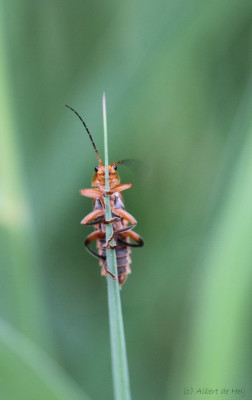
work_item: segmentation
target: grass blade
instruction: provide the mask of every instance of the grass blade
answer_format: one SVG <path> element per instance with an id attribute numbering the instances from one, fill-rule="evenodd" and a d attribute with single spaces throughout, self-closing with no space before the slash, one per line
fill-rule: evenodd
<path id="1" fill-rule="evenodd" d="M 77 383 L 44 351 L 26 336 L 9 324 L 0 317 L 0 343 L 1 363 L 0 368 L 1 372 L 0 377 L 0 398 L 11 400 L 17 399 L 22 400 L 32 399 L 41 400 L 90 400 Z"/>
<path id="2" fill-rule="evenodd" d="M 116 276 L 116 280 L 113 280 L 111 276 L 108 275 L 107 279 L 108 289 L 108 300 L 109 314 L 110 332 L 111 346 L 112 368 L 114 395 L 115 400 L 131 400 L 128 370 L 126 348 L 124 332 L 122 312 L 121 305 L 119 288 L 117 276 L 117 267 L 115 249 L 106 249 L 107 268 Z M 106 103 L 105 92 L 103 95 L 103 112 L 104 134 L 105 169 L 105 186 L 106 190 L 109 190 L 108 161 L 107 121 L 106 114 Z M 111 211 L 110 207 L 109 196 L 105 196 L 106 216 L 106 220 L 111 220 Z M 110 238 L 113 231 L 113 227 L 111 223 L 106 226 L 106 241 Z"/>
<path id="3" fill-rule="evenodd" d="M 0 80 L 1 84 L 0 99 L 1 120 L 0 137 L 0 230 L 1 262 L 0 266 L 1 280 L 0 299 L 1 311 L 9 321 L 23 333 L 36 342 L 49 347 L 51 346 L 47 329 L 47 323 L 42 293 L 40 272 L 38 265 L 35 228 L 33 222 L 33 217 L 28 194 L 26 177 L 23 166 L 22 151 L 19 138 L 21 131 L 18 125 L 12 93 L 12 80 L 9 66 L 9 50 L 6 40 L 6 29 L 3 10 L 1 7 L 0 18 Z"/>

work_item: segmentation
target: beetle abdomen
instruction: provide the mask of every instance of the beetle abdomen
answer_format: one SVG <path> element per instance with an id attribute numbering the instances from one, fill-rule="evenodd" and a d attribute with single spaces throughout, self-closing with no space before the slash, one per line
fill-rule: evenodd
<path id="1" fill-rule="evenodd" d="M 118 240 L 120 236 L 121 235 L 117 234 L 115 240 L 116 248 L 115 250 L 116 254 L 117 266 L 118 280 L 120 285 L 125 281 L 127 276 L 131 271 L 130 267 L 131 259 L 130 254 L 131 252 L 129 247 L 118 242 Z M 103 246 L 107 243 L 105 239 L 101 239 L 97 241 L 97 245 L 98 253 L 104 257 L 106 257 L 106 250 Z M 106 259 L 100 259 L 100 266 L 102 266 L 102 269 L 101 274 L 106 276 L 107 274 L 105 269 L 106 265 Z"/>

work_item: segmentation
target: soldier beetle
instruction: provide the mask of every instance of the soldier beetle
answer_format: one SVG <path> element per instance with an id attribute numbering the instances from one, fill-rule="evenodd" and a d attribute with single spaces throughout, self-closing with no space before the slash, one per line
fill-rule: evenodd
<path id="1" fill-rule="evenodd" d="M 144 245 L 143 239 L 133 230 L 137 222 L 135 218 L 125 210 L 121 192 L 132 187 L 132 183 L 124 184 L 120 184 L 120 178 L 117 169 L 117 164 L 123 164 L 123 161 L 116 161 L 108 166 L 109 178 L 109 191 L 105 191 L 105 166 L 102 161 L 94 142 L 91 134 L 81 116 L 71 106 L 64 105 L 74 112 L 81 121 L 88 134 L 97 157 L 99 165 L 95 167 L 95 172 L 90 185 L 94 188 L 81 189 L 79 194 L 93 199 L 93 211 L 88 214 L 81 222 L 82 225 L 94 225 L 95 231 L 88 235 L 84 243 L 87 250 L 94 256 L 100 259 L 99 263 L 102 268 L 101 275 L 107 276 L 108 273 L 115 280 L 115 275 L 107 269 L 106 256 L 106 248 L 115 248 L 117 263 L 118 281 L 120 286 L 124 283 L 128 274 L 132 272 L 130 268 L 131 260 L 131 252 L 130 247 L 140 247 Z M 111 221 L 106 221 L 105 214 L 105 195 L 109 195 L 112 217 Z M 105 237 L 106 231 L 106 224 L 113 224 L 113 233 L 107 242 Z M 90 247 L 90 244 L 96 240 L 97 252 Z M 109 244 L 114 238 L 114 245 Z"/>

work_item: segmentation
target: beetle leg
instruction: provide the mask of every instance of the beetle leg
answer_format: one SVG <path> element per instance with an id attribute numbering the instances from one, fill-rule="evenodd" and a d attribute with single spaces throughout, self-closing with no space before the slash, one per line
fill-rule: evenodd
<path id="1" fill-rule="evenodd" d="M 132 224 L 135 224 L 135 226 L 137 222 L 135 218 L 125 210 L 124 209 L 114 208 L 113 210 L 112 208 L 112 213 L 119 216 L 124 219 L 125 219 Z"/>
<path id="2" fill-rule="evenodd" d="M 88 188 L 90 189 L 81 189 L 80 192 L 81 195 L 84 196 L 92 198 L 98 198 L 102 197 L 102 192 L 98 189 Z"/>
<path id="3" fill-rule="evenodd" d="M 110 275 L 114 281 L 115 279 L 116 281 L 116 276 L 109 270 L 105 267 L 102 267 L 105 269 L 106 273 Z"/>
<path id="4" fill-rule="evenodd" d="M 105 260 L 106 258 L 106 257 L 101 255 L 96 252 L 91 248 L 89 246 L 90 243 L 97 239 L 101 239 L 104 238 L 104 233 L 97 230 L 88 235 L 84 243 L 84 245 L 89 253 L 98 258 Z"/>
<path id="5" fill-rule="evenodd" d="M 121 184 L 114 186 L 116 187 L 111 188 L 111 191 L 116 192 L 120 192 L 130 188 L 133 186 L 132 183 L 127 183 L 129 184 Z"/>
<path id="6" fill-rule="evenodd" d="M 102 190 L 102 194 L 105 196 L 106 195 L 111 195 L 115 193 L 116 192 L 120 192 L 127 189 L 131 188 L 133 186 L 132 183 L 128 183 L 130 184 L 121 184 L 117 185 L 109 190 L 100 189 Z"/>
<path id="7" fill-rule="evenodd" d="M 103 247 L 104 248 L 108 249 L 112 249 L 116 248 L 116 245 L 110 245 L 109 243 L 114 239 L 116 234 L 129 231 L 130 230 L 134 228 L 136 224 L 132 224 L 124 228 L 114 231 L 113 232 L 110 237 L 106 243 Z M 138 247 L 137 245 L 136 247 Z"/>
<path id="8" fill-rule="evenodd" d="M 143 240 L 140 236 L 140 235 L 135 232 L 131 231 L 129 231 L 128 233 L 127 231 L 127 236 L 128 236 L 137 243 L 133 243 L 127 242 L 128 241 L 121 239 L 123 238 L 118 238 L 118 242 L 122 243 L 127 246 L 132 247 L 142 247 L 144 245 L 144 241 Z"/>
<path id="9" fill-rule="evenodd" d="M 94 256 L 103 260 L 106 260 L 106 257 L 99 254 L 89 247 L 89 243 L 90 243 L 95 240 L 98 239 L 104 238 L 104 233 L 99 231 L 95 231 L 88 235 L 84 243 L 85 246 L 88 251 Z M 108 270 L 106 266 L 103 266 L 104 269 L 106 273 L 110 275 L 114 280 L 116 279 L 115 275 L 109 270 Z"/>
<path id="10" fill-rule="evenodd" d="M 135 226 L 135 224 L 132 224 L 128 226 L 118 230 L 113 230 L 113 231 L 110 237 L 106 243 L 103 247 L 103 248 L 108 249 L 115 249 L 116 247 L 116 245 L 110 245 L 110 243 L 115 237 L 115 235 L 119 233 L 128 231 L 134 228 Z M 111 218 L 113 219 L 109 221 L 105 221 L 105 223 L 116 222 L 116 221 L 121 218 L 115 217 L 117 218 Z"/>
<path id="11" fill-rule="evenodd" d="M 96 219 L 103 216 L 104 218 L 104 210 L 100 209 L 98 209 L 91 212 L 85 217 L 83 219 L 81 222 L 81 224 L 86 225 L 92 225 L 98 223 L 98 222 L 91 223 L 91 221 L 95 220 Z"/>
<path id="12" fill-rule="evenodd" d="M 102 217 L 100 217 L 98 218 L 92 222 L 84 224 L 86 225 L 84 226 L 93 226 L 99 224 L 100 222 L 104 222 Z"/>
<path id="13" fill-rule="evenodd" d="M 136 224 L 132 224 L 128 226 L 127 226 L 124 228 L 120 229 L 116 231 L 115 230 L 115 234 L 128 231 L 134 228 Z"/>
<path id="14" fill-rule="evenodd" d="M 114 217 L 109 220 L 105 220 L 104 223 L 105 224 L 110 224 L 121 220 L 121 218 L 119 217 Z"/>
<path id="15" fill-rule="evenodd" d="M 115 232 L 113 231 L 111 235 L 107 241 L 105 245 L 103 245 L 103 248 L 106 249 L 115 249 L 116 247 L 116 245 L 111 245 L 110 243 L 114 238 Z"/>

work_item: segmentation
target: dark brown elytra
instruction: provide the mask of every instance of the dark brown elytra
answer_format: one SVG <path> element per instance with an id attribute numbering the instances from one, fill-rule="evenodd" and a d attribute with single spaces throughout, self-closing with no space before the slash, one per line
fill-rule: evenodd
<path id="1" fill-rule="evenodd" d="M 131 259 L 130 255 L 131 253 L 130 247 L 140 247 L 144 245 L 142 238 L 133 230 L 137 222 L 135 218 L 125 210 L 121 192 L 132 187 L 132 183 L 126 184 L 120 184 L 120 178 L 117 171 L 117 165 L 123 162 L 119 161 L 113 163 L 108 166 L 109 178 L 109 191 L 105 191 L 105 165 L 103 164 L 92 137 L 85 123 L 79 114 L 71 107 L 67 105 L 65 106 L 73 111 L 78 117 L 84 125 L 96 153 L 99 165 L 95 167 L 95 171 L 91 185 L 95 188 L 83 189 L 80 190 L 80 195 L 93 198 L 93 211 L 88 214 L 80 223 L 84 225 L 94 225 L 95 231 L 88 235 L 84 243 L 87 250 L 94 256 L 100 259 L 99 265 L 102 267 L 101 274 L 105 276 L 110 275 L 115 279 L 114 274 L 107 269 L 106 256 L 106 248 L 115 248 L 117 263 L 118 281 L 120 286 L 124 283 L 128 275 L 131 271 L 130 267 Z M 110 221 L 106 221 L 105 214 L 105 195 L 109 195 L 112 218 Z M 113 234 L 106 243 L 106 224 L 111 223 L 113 227 Z M 90 244 L 97 239 L 97 252 L 90 247 Z M 109 244 L 114 238 L 114 245 Z"/>

